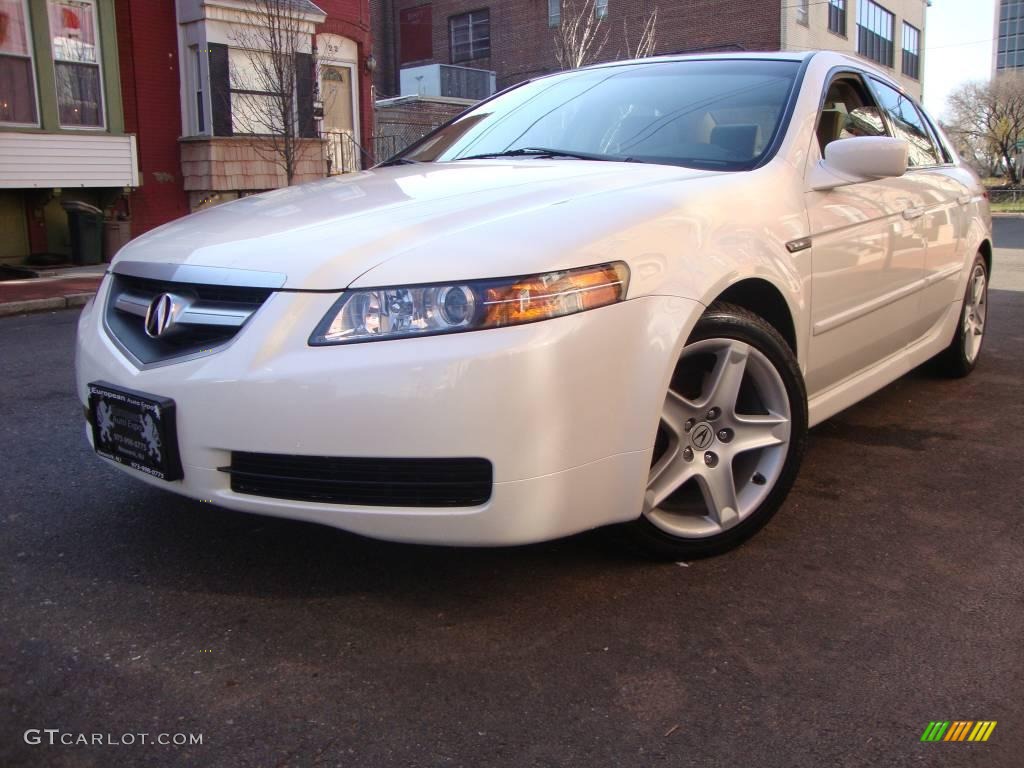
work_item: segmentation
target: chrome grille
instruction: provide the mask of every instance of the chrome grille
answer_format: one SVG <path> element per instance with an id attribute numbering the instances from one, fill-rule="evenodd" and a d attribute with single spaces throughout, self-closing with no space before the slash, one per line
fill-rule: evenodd
<path id="1" fill-rule="evenodd" d="M 107 331 L 119 346 L 143 366 L 179 361 L 184 358 L 215 351 L 230 341 L 274 291 L 272 287 L 247 284 L 234 285 L 190 282 L 120 273 L 115 268 L 104 314 Z M 163 294 L 173 297 L 173 316 L 165 332 L 154 337 L 152 328 L 147 333 L 147 318 L 155 300 Z M 202 277 L 201 268 L 190 268 L 186 274 L 191 277 Z"/>

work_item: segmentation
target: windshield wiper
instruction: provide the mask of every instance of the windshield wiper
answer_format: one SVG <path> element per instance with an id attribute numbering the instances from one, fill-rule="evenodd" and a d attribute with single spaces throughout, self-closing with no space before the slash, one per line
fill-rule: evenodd
<path id="1" fill-rule="evenodd" d="M 484 153 L 454 158 L 453 160 L 465 160 L 528 156 L 541 158 L 548 157 L 553 158 L 564 157 L 585 160 L 608 161 L 628 161 L 628 158 L 622 158 L 606 155 L 538 147 L 523 147 L 499 152 Z"/>
<path id="2" fill-rule="evenodd" d="M 384 162 L 380 163 L 379 167 L 385 167 L 401 165 L 420 164 L 421 161 L 414 160 L 402 157 L 393 158 Z"/>

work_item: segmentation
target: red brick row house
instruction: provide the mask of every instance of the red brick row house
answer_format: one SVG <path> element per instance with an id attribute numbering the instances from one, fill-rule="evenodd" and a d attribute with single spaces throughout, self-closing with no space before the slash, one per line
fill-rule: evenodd
<path id="1" fill-rule="evenodd" d="M 246 119 L 246 105 L 274 94 L 253 94 L 254 84 L 245 81 L 249 55 L 240 49 L 246 37 L 239 31 L 259 23 L 259 0 L 180 0 L 156 3 L 151 0 L 117 0 L 117 29 L 126 131 L 137 136 L 140 184 L 126 195 L 133 236 L 202 207 L 287 184 L 287 179 L 260 134 L 265 132 Z M 361 166 L 361 146 L 374 130 L 369 0 L 286 0 L 289 11 L 295 13 L 302 38 L 296 54 L 295 118 L 303 149 L 295 168 L 294 183 Z"/>

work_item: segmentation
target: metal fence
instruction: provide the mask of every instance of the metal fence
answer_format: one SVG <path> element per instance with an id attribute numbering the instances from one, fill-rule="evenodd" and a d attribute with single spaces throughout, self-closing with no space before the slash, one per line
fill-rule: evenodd
<path id="1" fill-rule="evenodd" d="M 392 141 L 391 153 L 387 155 L 381 155 L 381 159 L 386 159 L 411 145 L 447 121 L 448 116 L 440 116 L 430 122 L 422 121 L 413 121 L 391 120 L 382 119 L 378 113 L 377 125 L 378 133 Z"/>
<path id="2" fill-rule="evenodd" d="M 398 137 L 390 135 L 372 135 L 367 148 L 360 144 L 352 133 L 347 131 L 321 133 L 323 149 L 328 176 L 355 172 L 372 166 L 389 158 L 398 152 L 400 143 Z"/>
<path id="3" fill-rule="evenodd" d="M 1024 187 L 1016 188 L 999 188 L 989 189 L 989 198 L 992 203 L 1005 204 L 1020 204 L 1024 205 Z"/>

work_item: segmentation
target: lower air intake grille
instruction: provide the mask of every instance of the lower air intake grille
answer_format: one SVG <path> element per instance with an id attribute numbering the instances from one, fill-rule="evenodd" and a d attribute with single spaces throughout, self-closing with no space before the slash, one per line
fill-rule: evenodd
<path id="1" fill-rule="evenodd" d="M 493 470 L 490 462 L 483 459 L 466 458 L 446 459 L 344 458 L 232 452 L 231 467 L 222 469 L 231 474 L 231 489 L 237 493 L 301 501 L 368 506 L 423 507 L 469 507 L 485 503 L 491 496 Z"/>

